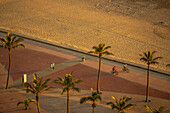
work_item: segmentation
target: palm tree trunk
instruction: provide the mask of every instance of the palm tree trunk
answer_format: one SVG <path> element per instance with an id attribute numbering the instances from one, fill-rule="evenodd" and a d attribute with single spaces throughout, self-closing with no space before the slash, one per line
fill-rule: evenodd
<path id="1" fill-rule="evenodd" d="M 93 109 L 92 113 L 94 113 L 95 109 L 95 107 L 93 107 Z"/>
<path id="2" fill-rule="evenodd" d="M 92 113 L 94 113 L 96 105 L 93 101 L 92 108 L 93 106 L 93 110 Z"/>
<path id="3" fill-rule="evenodd" d="M 148 65 L 147 76 L 147 80 L 146 93 L 146 101 L 144 102 L 148 102 L 149 90 L 149 70 L 150 72 L 149 63 Z"/>
<path id="4" fill-rule="evenodd" d="M 67 113 L 69 113 L 69 89 L 67 89 Z"/>
<path id="5" fill-rule="evenodd" d="M 37 107 L 38 113 L 40 113 L 39 100 L 39 95 L 38 94 L 36 95 Z"/>
<path id="6" fill-rule="evenodd" d="M 101 55 L 99 53 L 99 68 L 98 72 L 97 85 L 97 93 L 100 94 L 100 75 L 101 63 Z"/>
<path id="7" fill-rule="evenodd" d="M 9 80 L 10 74 L 11 62 L 11 49 L 9 49 L 9 60 L 8 73 L 6 86 L 6 89 L 8 89 Z"/>

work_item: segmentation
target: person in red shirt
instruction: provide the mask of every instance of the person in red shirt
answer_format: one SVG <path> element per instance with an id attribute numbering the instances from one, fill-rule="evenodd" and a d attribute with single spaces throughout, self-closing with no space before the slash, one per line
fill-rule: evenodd
<path id="1" fill-rule="evenodd" d="M 116 66 L 113 66 L 112 70 L 113 74 L 114 72 L 115 74 Z"/>

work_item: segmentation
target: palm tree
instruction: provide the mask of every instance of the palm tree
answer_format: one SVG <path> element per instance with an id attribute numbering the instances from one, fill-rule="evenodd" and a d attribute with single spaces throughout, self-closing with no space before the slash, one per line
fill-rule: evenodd
<path id="1" fill-rule="evenodd" d="M 104 50 L 108 49 L 112 47 L 110 46 L 105 47 L 105 44 L 100 43 L 99 46 L 95 46 L 91 47 L 95 50 L 94 51 L 90 51 L 87 53 L 94 53 L 99 55 L 99 68 L 98 73 L 97 86 L 97 93 L 100 94 L 100 73 L 101 65 L 101 61 L 102 55 L 113 55 L 113 54 L 107 51 Z"/>
<path id="2" fill-rule="evenodd" d="M 165 107 L 160 106 L 162 107 L 158 107 L 160 108 L 157 110 L 156 109 L 152 110 L 151 109 L 149 106 L 145 105 L 145 106 L 148 112 L 149 111 L 151 113 L 162 113 L 164 108 Z"/>
<path id="3" fill-rule="evenodd" d="M 141 58 L 139 59 L 147 63 L 148 68 L 147 73 L 147 80 L 146 93 L 146 101 L 144 102 L 148 102 L 149 90 L 149 77 L 150 65 L 153 64 L 158 64 L 160 63 L 155 60 L 159 59 L 163 57 L 159 57 L 153 58 L 154 53 L 156 53 L 156 51 L 151 52 L 150 50 L 146 50 L 148 51 L 143 53 L 145 54 L 143 55 L 140 54 Z"/>
<path id="4" fill-rule="evenodd" d="M 130 97 L 126 97 L 124 96 L 123 98 L 119 98 L 119 100 L 117 100 L 113 95 L 112 97 L 115 101 L 117 103 L 109 102 L 108 101 L 107 105 L 111 105 L 111 109 L 113 110 L 114 109 L 118 111 L 118 113 L 125 113 L 125 110 L 127 110 L 132 108 L 136 105 L 132 104 L 127 104 L 126 106 L 126 103 L 130 100 L 132 99 Z"/>
<path id="5" fill-rule="evenodd" d="M 74 81 L 72 80 L 76 77 L 74 76 L 72 76 L 72 71 L 70 74 L 66 74 L 65 79 L 64 79 L 60 77 L 58 77 L 58 80 L 54 80 L 54 83 L 59 84 L 61 84 L 63 86 L 62 90 L 61 95 L 65 92 L 67 92 L 67 113 L 69 113 L 69 91 L 72 89 L 74 91 L 80 92 L 80 89 L 76 87 L 75 88 L 75 84 L 79 83 L 83 80 L 78 80 L 78 79 Z"/>
<path id="6" fill-rule="evenodd" d="M 26 92 L 29 93 L 29 92 L 35 95 L 37 103 L 37 107 L 38 113 L 40 113 L 39 100 L 39 94 L 47 91 L 51 88 L 53 87 L 48 87 L 47 84 L 50 79 L 46 79 L 45 81 L 42 81 L 42 78 L 38 79 L 38 75 L 37 74 L 33 74 L 33 85 L 32 85 L 28 83 L 26 83 L 22 84 L 26 87 L 27 87 Z"/>
<path id="7" fill-rule="evenodd" d="M 0 44 L 0 47 L 8 49 L 9 59 L 8 74 L 7 78 L 6 89 L 8 89 L 9 80 L 11 65 L 11 50 L 19 47 L 26 47 L 22 44 L 17 44 L 22 41 L 24 40 L 21 38 L 15 38 L 17 37 L 12 35 L 14 34 L 8 32 L 7 37 L 5 38 L 0 38 L 0 42 L 2 42 L 2 44 Z"/>
<path id="8" fill-rule="evenodd" d="M 28 110 L 29 108 L 30 103 L 35 102 L 35 100 L 30 97 L 28 98 L 22 102 L 18 102 L 17 105 L 17 106 L 21 104 L 24 104 L 25 108 L 25 110 Z"/>
<path id="9" fill-rule="evenodd" d="M 92 101 L 92 105 L 93 109 L 92 113 L 94 113 L 96 105 L 96 103 L 99 99 L 101 102 L 101 97 L 97 92 L 93 91 L 93 88 L 91 88 L 92 93 L 91 96 L 84 97 L 80 99 L 80 104 L 84 104 L 83 103 L 88 101 Z"/>

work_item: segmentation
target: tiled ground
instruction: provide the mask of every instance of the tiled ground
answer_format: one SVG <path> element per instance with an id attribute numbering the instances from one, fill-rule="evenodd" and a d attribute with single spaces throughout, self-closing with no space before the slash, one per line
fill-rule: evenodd
<path id="1" fill-rule="evenodd" d="M 96 89 L 96 85 L 98 69 L 98 63 L 90 60 L 85 63 L 81 62 L 78 57 L 74 60 L 75 56 L 67 58 L 68 56 L 60 52 L 57 52 L 46 49 L 43 49 L 34 45 L 33 49 L 31 49 L 31 43 L 29 48 L 19 48 L 12 52 L 12 62 L 11 75 L 13 80 L 10 81 L 10 85 L 12 85 L 12 81 L 20 81 L 22 74 L 27 73 L 28 76 L 36 72 L 42 72 L 46 75 L 42 79 L 51 78 L 49 85 L 54 87 L 61 88 L 62 86 L 57 85 L 52 82 L 59 77 L 63 77 L 67 74 L 73 71 L 73 75 L 77 78 L 84 81 L 77 85 L 81 90 L 90 90 L 90 88 Z M 125 73 L 121 73 L 117 76 L 114 76 L 109 73 L 107 69 L 111 69 L 105 64 L 102 65 L 105 66 L 101 69 L 106 70 L 101 72 L 101 81 L 100 85 L 104 95 L 107 93 L 103 91 L 110 91 L 110 93 L 117 92 L 113 94 L 115 95 L 117 93 L 124 95 L 130 95 L 130 97 L 136 98 L 140 97 L 141 102 L 141 98 L 139 95 L 145 96 L 145 84 L 143 85 L 134 80 L 138 79 L 139 74 L 132 71 L 127 74 L 131 74 L 134 76 L 126 75 Z M 14 87 L 9 90 L 0 90 L 0 96 L 1 100 L 0 105 L 0 112 L 7 112 L 24 113 L 28 111 L 23 110 L 23 106 L 16 107 L 17 102 L 21 101 L 30 95 L 26 94 L 22 94 L 16 91 Z M 8 51 L 4 49 L 0 48 L 0 86 L 5 87 L 6 79 L 8 64 Z M 163 99 L 157 99 L 161 106 L 160 102 L 169 103 L 170 97 L 170 93 L 164 92 L 159 90 L 159 88 L 156 89 L 150 88 L 150 98 L 157 97 Z M 46 101 L 51 102 L 51 98 L 56 98 L 48 96 L 44 98 L 46 99 L 41 102 L 41 113 L 47 113 L 46 111 L 54 112 L 51 106 L 56 104 L 49 104 L 48 106 Z M 55 64 L 59 64 L 57 66 L 60 70 L 60 63 L 65 63 L 61 65 L 64 66 L 61 70 L 57 71 L 57 68 L 53 71 L 47 70 L 49 71 L 43 71 L 47 69 L 53 61 Z M 65 112 L 65 102 L 63 104 L 57 103 L 57 106 L 61 106 L 61 110 L 55 107 L 54 108 L 60 112 Z M 62 95 L 61 97 L 59 91 L 48 95 L 55 95 L 57 94 L 57 99 L 65 101 Z M 29 112 L 36 112 L 36 104 L 32 104 L 31 107 L 32 108 Z M 106 110 L 112 112 L 107 107 L 107 110 L 102 106 L 99 107 L 98 111 Z M 75 107 L 80 104 L 78 103 L 80 97 L 77 97 L 78 100 L 75 101 Z M 140 108 L 136 108 L 137 112 L 141 110 L 137 109 L 143 109 L 143 105 L 138 107 Z M 76 65 L 71 65 L 64 61 L 72 62 Z M 151 105 L 158 104 L 154 99 Z M 133 77 L 133 80 L 126 79 L 129 78 Z M 158 81 L 152 82 L 150 83 L 152 84 L 159 81 L 157 78 Z M 72 108 L 72 112 L 73 111 L 78 109 Z M 160 80 L 160 83 L 164 84 L 164 82 Z M 112 98 L 107 96 L 103 98 Z M 87 108 L 82 107 L 83 110 Z M 140 78 L 146 76 L 140 76 Z M 134 94 L 138 94 L 133 97 Z M 72 102 L 71 100 L 71 105 L 73 105 Z M 166 88 L 167 92 L 169 90 Z"/>
<path id="2" fill-rule="evenodd" d="M 12 51 L 11 56 L 12 63 L 11 64 L 11 74 L 12 78 L 14 81 L 21 78 L 24 73 L 27 73 L 27 75 L 33 74 L 33 73 L 44 69 L 50 67 L 50 65 L 53 61 L 56 65 L 57 64 L 61 63 L 68 60 L 64 58 L 63 58 L 48 54 L 41 52 L 28 49 L 24 48 L 18 48 L 14 51 Z M 8 68 L 8 51 L 6 49 L 0 48 L 0 63 L 4 66 L 7 71 Z"/>
<path id="3" fill-rule="evenodd" d="M 93 68 L 86 66 L 82 64 L 77 64 L 75 65 L 70 67 L 59 71 L 51 74 L 45 77 L 44 78 L 44 79 L 51 78 L 50 86 L 55 86 L 61 88 L 61 86 L 54 84 L 52 81 L 56 79 L 60 76 L 60 77 L 64 78 L 65 74 L 67 74 L 73 71 L 73 75 L 76 76 L 77 79 L 83 80 L 83 82 L 78 84 L 77 86 L 81 89 L 87 90 L 91 90 L 89 89 L 92 88 L 96 89 L 97 74 L 97 70 Z M 145 86 L 137 83 L 136 82 L 132 82 L 125 79 L 121 78 L 118 76 L 114 76 L 108 73 L 104 72 L 102 72 L 101 75 L 101 91 L 107 91 L 123 93 L 134 94 L 145 95 Z M 156 89 L 150 88 L 150 96 L 161 98 L 168 99 L 170 100 L 170 93 L 165 93 L 167 92 L 160 91 Z"/>

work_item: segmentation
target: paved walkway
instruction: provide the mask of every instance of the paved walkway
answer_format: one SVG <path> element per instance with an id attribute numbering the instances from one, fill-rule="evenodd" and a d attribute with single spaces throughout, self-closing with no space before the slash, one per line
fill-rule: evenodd
<path id="1" fill-rule="evenodd" d="M 25 49 L 16 49 L 15 52 L 12 52 L 12 59 L 11 78 L 10 85 L 11 89 L 7 90 L 0 90 L 2 95 L 1 94 L 1 98 L 7 98 L 5 99 L 1 99 L 0 112 L 9 112 L 13 111 L 15 112 L 19 112 L 23 111 L 21 107 L 12 107 L 19 101 L 23 101 L 24 97 L 28 97 L 32 95 L 26 94 L 21 90 L 17 92 L 21 86 L 22 80 L 21 76 L 25 73 L 28 74 L 28 81 L 30 82 L 32 79 L 32 74 L 37 73 L 41 77 L 46 78 L 50 78 L 53 80 L 57 79 L 59 75 L 60 76 L 64 77 L 66 73 L 73 71 L 73 75 L 76 75 L 77 78 L 82 80 L 85 82 L 80 83 L 79 86 L 82 91 L 82 94 L 76 94 L 72 91 L 71 100 L 72 100 L 71 105 L 71 110 L 75 112 L 79 108 L 83 111 L 88 105 L 84 106 L 80 105 L 78 101 L 79 101 L 80 97 L 90 94 L 88 90 L 92 87 L 96 90 L 96 82 L 97 76 L 98 62 L 91 59 L 87 59 L 86 62 L 82 62 L 80 57 L 58 51 L 56 51 L 40 46 L 35 45 L 28 43 L 24 43 L 26 47 Z M 118 97 L 118 96 L 122 96 L 126 95 L 134 98 L 134 103 L 136 103 L 135 99 L 141 102 L 138 106 L 143 106 L 142 100 L 144 100 L 146 79 L 146 75 L 132 71 L 131 69 L 129 73 L 122 72 L 121 68 L 118 67 L 119 76 L 114 76 L 110 74 L 112 66 L 106 64 L 102 64 L 101 83 L 101 89 L 103 92 L 102 96 L 104 100 L 98 104 L 101 106 L 96 110 L 100 113 L 104 113 L 104 111 L 112 112 L 105 104 L 107 99 L 111 101 L 110 97 L 114 95 Z M 152 99 L 151 106 L 164 105 L 165 107 L 170 105 L 170 90 L 169 81 L 154 77 L 150 77 L 150 98 Z M 48 93 L 42 94 L 41 98 L 42 100 L 40 104 L 42 108 L 42 113 L 47 111 L 51 113 L 58 111 L 60 113 L 65 113 L 65 101 L 65 95 L 61 97 L 59 89 L 58 90 L 54 90 Z M 0 56 L 0 88 L 4 87 L 6 82 L 6 76 L 7 72 L 6 71 L 8 64 L 7 50 L 0 48 L 0 53 L 2 53 Z M 55 62 L 56 66 L 54 72 L 49 69 L 51 62 Z M 131 111 L 136 113 L 140 112 L 140 109 L 145 109 L 136 107 L 136 109 Z M 33 107 L 35 111 L 29 111 L 34 113 L 36 110 L 35 104 Z M 60 106 L 61 109 L 57 109 L 53 106 Z M 50 85 L 55 86 L 52 82 L 48 84 Z M 61 86 L 56 85 L 56 87 L 61 89 Z M 51 104 L 46 105 L 47 102 L 52 102 Z M 52 101 L 55 97 L 55 101 L 53 102 Z M 9 101 L 13 99 L 16 101 Z M 11 97 L 12 94 L 15 97 Z M 153 98 L 157 96 L 159 98 Z M 8 107 L 4 106 L 10 105 Z M 12 103 L 8 103 L 8 101 Z M 1 104 L 4 102 L 5 104 Z M 60 104 L 56 104 L 59 102 Z M 5 110 L 8 108 L 9 110 Z M 23 98 L 16 98 L 21 97 Z M 75 103 L 75 105 L 72 104 Z"/>

